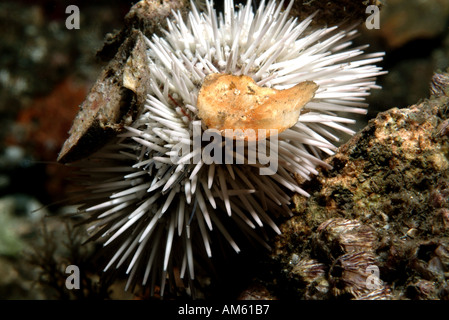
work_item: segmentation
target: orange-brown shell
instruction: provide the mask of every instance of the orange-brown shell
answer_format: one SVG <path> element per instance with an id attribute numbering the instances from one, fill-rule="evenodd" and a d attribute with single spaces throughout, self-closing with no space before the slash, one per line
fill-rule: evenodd
<path id="1" fill-rule="evenodd" d="M 302 82 L 288 89 L 280 90 L 258 86 L 250 76 L 237 76 L 215 73 L 206 77 L 199 92 L 197 104 L 198 115 L 209 129 L 216 129 L 223 133 L 227 129 L 240 129 L 244 131 L 249 129 L 244 136 L 244 140 L 257 140 L 258 129 L 265 129 L 268 138 L 270 129 L 275 129 L 279 133 L 291 127 L 297 123 L 302 108 L 313 98 L 318 86 L 312 81 Z"/>

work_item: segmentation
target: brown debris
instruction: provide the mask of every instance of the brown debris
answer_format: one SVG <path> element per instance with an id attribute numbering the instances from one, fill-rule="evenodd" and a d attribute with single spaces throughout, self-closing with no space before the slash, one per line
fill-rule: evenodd
<path id="1" fill-rule="evenodd" d="M 314 19 L 311 24 L 320 26 L 325 25 L 337 25 L 346 22 L 350 24 L 365 21 L 368 16 L 366 12 L 366 8 L 371 5 L 378 6 L 381 10 L 383 1 L 375 0 L 341 0 L 329 1 L 307 0 L 295 1 L 292 10 L 291 15 L 297 17 L 302 20 L 315 13 Z"/>
<path id="2" fill-rule="evenodd" d="M 219 130 L 223 135 L 226 129 L 234 130 L 238 129 L 243 130 L 243 136 L 237 138 L 253 141 L 258 139 L 258 129 L 270 130 L 274 129 L 279 133 L 296 124 L 302 108 L 313 98 L 318 86 L 312 81 L 302 82 L 289 89 L 279 90 L 258 86 L 250 76 L 236 76 L 228 74 L 213 74 L 207 75 L 199 92 L 197 104 L 198 114 L 208 128 Z M 268 130 L 265 137 L 269 136 Z"/>
<path id="3" fill-rule="evenodd" d="M 81 108 L 69 132 L 69 137 L 64 144 L 58 157 L 58 161 L 64 163 L 76 161 L 89 155 L 101 147 L 120 132 L 124 125 L 130 124 L 136 115 L 141 110 L 149 84 L 148 77 L 148 72 L 145 67 L 147 65 L 146 60 L 145 43 L 142 33 L 135 30 L 132 35 L 122 44 L 116 55 L 104 70 L 80 107 Z"/>
<path id="4" fill-rule="evenodd" d="M 302 186 L 312 195 L 309 199 L 296 195 L 294 199 L 297 215 L 281 226 L 283 233 L 274 244 L 273 261 L 279 272 L 276 282 L 283 278 L 282 289 L 272 291 L 281 299 L 294 297 L 305 299 L 449 299 L 449 176 L 449 136 L 441 134 L 441 126 L 449 115 L 449 96 L 434 93 L 432 98 L 405 109 L 394 108 L 382 113 L 369 122 L 368 126 L 340 148 L 338 153 L 325 161 L 334 169 L 320 169 L 320 174 Z M 309 265 L 311 260 L 324 272 L 313 282 L 298 266 Z M 441 85 L 440 93 L 447 92 L 447 86 Z M 292 265 L 292 256 L 297 257 Z M 447 74 L 436 77 L 446 78 Z"/>

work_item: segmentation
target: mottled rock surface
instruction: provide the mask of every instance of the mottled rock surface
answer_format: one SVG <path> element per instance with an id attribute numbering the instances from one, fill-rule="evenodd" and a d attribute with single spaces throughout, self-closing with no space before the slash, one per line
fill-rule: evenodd
<path id="1" fill-rule="evenodd" d="M 449 299 L 449 138 L 447 134 L 447 117 L 449 113 L 448 87 L 444 85 L 447 74 L 436 75 L 431 98 L 405 109 L 394 108 L 380 114 L 355 136 L 340 148 L 337 154 L 326 160 L 334 169 L 321 169 L 319 175 L 302 186 L 312 195 L 308 199 L 298 195 L 294 197 L 296 216 L 282 225 L 283 234 L 276 239 L 273 260 L 279 272 L 278 286 L 274 286 L 274 293 L 280 298 L 328 299 L 332 298 L 361 299 Z"/>
<path id="2" fill-rule="evenodd" d="M 249 289 L 241 293 L 240 298 L 261 299 L 398 298 L 424 299 L 447 298 L 448 254 L 447 239 L 449 223 L 447 168 L 447 78 L 443 75 L 435 86 L 434 98 L 405 109 L 396 109 L 383 113 L 328 161 L 334 165 L 334 170 L 325 170 L 305 187 L 313 194 L 310 199 L 295 197 L 297 216 L 283 225 L 284 235 L 278 238 L 271 258 L 256 267 L 247 279 L 251 279 L 265 266 L 268 271 L 257 278 Z M 147 11 L 135 6 L 123 21 L 123 17 L 133 5 L 124 0 L 112 3 L 81 1 L 81 30 L 66 30 L 66 5 L 47 0 L 31 2 L 27 1 L 3 1 L 0 6 L 2 44 L 0 105 L 1 121 L 0 185 L 3 222 L 9 233 L 3 233 L 1 260 L 0 297 L 8 299 L 36 299 L 77 298 L 67 291 L 58 291 L 65 278 L 64 267 L 69 263 L 78 263 L 73 254 L 84 260 L 91 258 L 92 251 L 84 246 L 72 246 L 69 253 L 67 243 L 74 239 L 61 220 L 46 219 L 48 235 L 41 235 L 42 224 L 34 219 L 41 217 L 42 212 L 26 214 L 11 203 L 11 195 L 23 205 L 35 202 L 35 196 L 45 205 L 62 198 L 60 186 L 58 196 L 49 201 L 49 180 L 65 176 L 60 173 L 43 174 L 46 167 L 28 160 L 47 161 L 56 159 L 56 152 L 42 154 L 40 146 L 53 146 L 65 138 L 78 105 L 84 98 L 77 90 L 79 84 L 86 91 L 99 75 L 102 66 L 95 59 L 95 51 L 104 46 L 98 55 L 105 61 L 112 59 L 132 28 L 142 29 L 148 37 L 156 31 L 151 25 L 145 26 Z M 434 70 L 447 68 L 449 59 L 448 10 L 441 10 L 433 15 L 434 7 L 447 8 L 445 0 L 431 1 L 383 1 L 380 30 L 366 30 L 362 24 L 360 42 L 372 44 L 369 51 L 387 51 L 383 66 L 390 73 L 378 80 L 384 89 L 374 91 L 370 101 L 370 114 L 374 116 L 381 110 L 410 105 L 427 95 L 428 80 Z M 334 1 L 331 7 L 316 16 L 317 24 L 327 23 L 331 25 L 348 17 L 350 7 L 339 1 Z M 314 12 L 318 6 L 332 3 L 316 1 L 295 1 L 303 18 Z M 63 129 L 46 128 L 48 113 L 58 120 L 58 127 L 66 117 L 52 112 L 55 108 L 71 114 Z M 160 28 L 171 8 L 166 8 L 150 18 L 150 24 Z M 365 5 L 379 3 L 374 1 L 350 1 L 360 9 L 356 13 L 361 20 L 368 16 L 363 10 Z M 385 27 L 399 21 L 406 32 L 388 32 Z M 49 214 L 57 214 L 61 208 L 59 204 L 48 208 Z M 181 9 L 189 1 L 167 1 Z M 117 27 L 126 31 L 109 34 L 103 46 L 103 37 Z M 123 294 L 123 283 L 118 282 L 114 292 Z M 138 4 L 161 5 L 160 1 L 148 0 Z M 99 276 L 90 274 L 94 285 Z M 12 156 L 18 150 L 26 155 Z M 32 119 L 22 124 L 23 118 Z M 133 298 L 129 295 L 120 298 Z"/>

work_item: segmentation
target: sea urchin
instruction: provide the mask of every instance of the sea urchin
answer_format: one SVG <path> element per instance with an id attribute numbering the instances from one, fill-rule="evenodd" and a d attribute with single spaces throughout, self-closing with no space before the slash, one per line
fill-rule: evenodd
<path id="1" fill-rule="evenodd" d="M 374 63 L 382 59 L 382 53 L 364 54 L 363 47 L 348 49 L 357 32 L 352 28 L 323 27 L 314 29 L 309 27 L 313 17 L 300 21 L 288 15 L 294 1 L 286 7 L 273 0 L 261 3 L 255 12 L 249 3 L 235 7 L 232 0 L 225 0 L 223 14 L 217 14 L 211 2 L 207 1 L 205 12 L 200 12 L 193 3 L 186 19 L 174 11 L 163 37 L 155 35 L 146 40 L 151 86 L 145 108 L 131 125 L 98 152 L 80 162 L 79 176 L 86 191 L 79 212 L 88 217 L 92 239 L 104 238 L 104 245 L 113 248 L 113 253 L 105 269 L 124 267 L 129 275 L 128 285 L 138 281 L 151 287 L 160 286 L 162 295 L 167 279 L 174 280 L 176 274 L 187 282 L 195 277 L 194 266 L 204 257 L 211 257 L 217 240 L 222 238 L 237 252 L 241 251 L 234 235 L 239 234 L 266 247 L 264 225 L 280 233 L 273 219 L 277 216 L 288 216 L 291 195 L 295 192 L 309 196 L 297 183 L 297 176 L 308 179 L 311 174 L 317 174 L 316 166 L 328 166 L 321 158 L 333 154 L 339 133 L 354 134 L 347 126 L 356 122 L 345 114 L 366 112 L 365 98 L 375 86 L 375 77 L 383 73 Z M 241 101 L 239 95 L 246 95 L 245 103 Z M 247 109 L 238 114 L 244 104 Z M 257 107 L 263 105 L 263 112 Z"/>

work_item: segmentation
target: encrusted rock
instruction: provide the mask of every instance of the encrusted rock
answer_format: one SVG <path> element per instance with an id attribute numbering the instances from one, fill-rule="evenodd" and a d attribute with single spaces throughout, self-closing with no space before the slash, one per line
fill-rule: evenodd
<path id="1" fill-rule="evenodd" d="M 281 290 L 275 292 L 281 300 L 283 291 L 291 298 L 314 299 L 318 296 L 309 294 L 318 290 L 318 281 L 314 281 L 303 271 L 314 266 L 320 266 L 319 280 L 328 282 L 327 289 L 320 299 L 449 299 L 449 158 L 449 139 L 446 128 L 449 106 L 448 88 L 445 80 L 449 74 L 434 75 L 431 98 L 404 109 L 394 109 L 381 113 L 347 143 L 341 146 L 337 153 L 325 161 L 334 169 L 321 168 L 320 174 L 302 185 L 311 195 L 310 199 L 298 195 L 294 197 L 296 215 L 281 226 L 283 234 L 277 238 L 273 252 L 273 262 L 279 271 L 279 278 L 284 279 Z"/>
<path id="2" fill-rule="evenodd" d="M 69 137 L 65 142 L 58 157 L 58 161 L 64 163 L 76 161 L 89 155 L 101 147 L 112 137 L 122 130 L 123 126 L 131 123 L 133 118 L 143 107 L 145 100 L 145 94 L 149 86 L 146 56 L 146 48 L 143 36 L 140 31 L 134 31 L 130 37 L 122 44 L 115 56 L 104 70 L 82 104 L 69 132 Z"/>
<path id="3" fill-rule="evenodd" d="M 252 141 L 259 139 L 258 133 L 259 129 L 264 130 L 264 138 L 269 136 L 272 128 L 277 134 L 289 128 L 296 124 L 302 109 L 314 96 L 318 87 L 313 81 L 304 81 L 288 89 L 280 90 L 258 86 L 250 76 L 236 76 L 228 74 L 213 73 L 206 76 L 199 92 L 197 105 L 198 115 L 209 129 L 218 129 L 222 135 L 226 134 L 226 130 L 242 130 L 242 135 L 237 138 Z"/>

